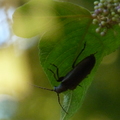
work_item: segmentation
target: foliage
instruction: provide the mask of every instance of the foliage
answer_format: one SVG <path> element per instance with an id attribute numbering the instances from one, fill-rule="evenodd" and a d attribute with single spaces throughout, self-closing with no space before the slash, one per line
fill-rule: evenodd
<path id="1" fill-rule="evenodd" d="M 65 92 L 64 95 L 63 105 L 66 110 L 68 114 L 62 111 L 61 120 L 66 120 L 73 116 L 80 107 L 82 103 L 85 96 L 87 90 L 93 79 L 95 73 L 102 59 L 105 55 L 109 54 L 117 49 L 120 44 L 120 36 L 118 33 L 120 30 L 118 25 L 114 26 L 108 30 L 107 34 L 105 36 L 101 36 L 95 32 L 95 30 L 97 26 L 92 24 L 93 19 L 90 12 L 86 9 L 80 6 L 65 2 L 57 2 L 55 1 L 50 4 L 51 5 L 36 1 L 32 1 L 22 6 L 15 11 L 13 18 L 14 23 L 13 24 L 13 29 L 16 34 L 21 37 L 32 37 L 39 34 L 39 35 L 43 35 L 41 39 L 39 44 L 40 56 L 40 61 L 42 66 L 52 85 L 53 86 L 57 86 L 61 83 L 58 83 L 55 79 L 53 75 L 48 69 L 52 69 L 54 72 L 56 71 L 54 67 L 49 64 L 54 63 L 59 69 L 59 75 L 61 76 L 65 76 L 72 68 L 72 64 L 79 53 L 83 47 L 83 46 L 86 41 L 86 48 L 78 59 L 77 63 L 81 61 L 84 58 L 90 55 L 91 54 L 95 53 L 96 61 L 95 65 L 93 69 L 86 79 L 85 79 L 79 84 L 83 87 L 78 86 L 75 90 L 71 91 L 70 90 Z"/>

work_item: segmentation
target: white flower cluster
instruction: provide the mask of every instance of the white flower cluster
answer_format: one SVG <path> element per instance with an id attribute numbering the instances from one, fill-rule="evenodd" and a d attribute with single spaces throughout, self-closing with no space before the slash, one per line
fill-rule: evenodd
<path id="1" fill-rule="evenodd" d="M 98 1 L 95 1 L 94 3 L 95 7 L 94 5 L 94 11 L 92 15 L 93 17 L 93 24 L 99 24 L 97 25 L 100 27 L 96 28 L 96 32 L 99 33 L 100 33 L 101 36 L 104 36 L 109 28 L 111 28 L 113 25 L 118 24 L 120 27 L 120 0 L 102 0 Z"/>

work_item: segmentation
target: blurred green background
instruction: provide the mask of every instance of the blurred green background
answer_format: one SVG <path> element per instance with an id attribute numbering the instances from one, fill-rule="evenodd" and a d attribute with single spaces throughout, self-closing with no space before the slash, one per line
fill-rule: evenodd
<path id="1" fill-rule="evenodd" d="M 1 7 L 0 10 L 1 15 L 0 26 L 0 84 L 0 120 L 59 120 L 60 116 L 60 111 L 61 109 L 58 103 L 56 93 L 36 88 L 29 84 L 36 84 L 36 85 L 48 88 L 52 88 L 41 67 L 39 60 L 38 39 L 40 39 L 39 37 L 35 37 L 30 39 L 26 39 L 15 36 L 12 32 L 11 26 L 12 22 L 12 15 L 15 9 L 29 0 L 5 0 L 0 2 Z M 120 73 L 119 75 L 120 67 L 120 54 L 119 49 L 113 53 L 109 55 L 104 58 L 89 89 L 86 95 L 85 100 L 81 108 L 71 120 L 119 120 L 120 116 L 119 110 L 120 104 Z M 93 10 L 93 4 L 94 0 L 63 0 L 69 2 L 81 5 L 85 7 L 90 10 Z M 61 96 L 62 98 L 62 93 Z"/>

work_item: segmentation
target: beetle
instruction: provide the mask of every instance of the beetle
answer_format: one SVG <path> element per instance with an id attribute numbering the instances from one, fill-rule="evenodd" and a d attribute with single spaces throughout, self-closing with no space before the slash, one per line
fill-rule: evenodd
<path id="1" fill-rule="evenodd" d="M 56 92 L 58 97 L 58 101 L 60 105 L 64 112 L 65 111 L 67 113 L 65 109 L 62 106 L 60 102 L 60 99 L 59 94 L 68 90 L 68 89 L 70 90 L 74 90 L 82 81 L 83 80 L 87 77 L 88 73 L 89 75 L 94 66 L 96 62 L 95 56 L 94 55 L 95 53 L 88 56 L 81 61 L 76 65 L 76 62 L 77 60 L 84 50 L 86 46 L 86 42 L 84 45 L 84 47 L 78 55 L 74 61 L 72 65 L 72 70 L 65 75 L 67 76 L 59 77 L 59 70 L 57 66 L 53 64 L 50 65 L 53 65 L 56 69 L 56 74 L 50 69 L 49 69 L 52 73 L 57 81 L 60 82 L 61 82 L 60 85 L 54 87 L 54 89 L 49 89 L 45 88 L 35 85 L 34 86 L 42 89 L 46 89 L 47 90 Z"/>

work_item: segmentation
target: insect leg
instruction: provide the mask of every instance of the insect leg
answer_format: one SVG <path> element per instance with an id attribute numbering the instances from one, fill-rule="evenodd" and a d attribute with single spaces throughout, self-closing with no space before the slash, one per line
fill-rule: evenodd
<path id="1" fill-rule="evenodd" d="M 81 87 L 83 86 L 79 85 L 77 85 Z"/>
<path id="2" fill-rule="evenodd" d="M 50 69 L 48 69 L 53 75 L 56 80 L 58 80 L 54 72 Z"/>
<path id="3" fill-rule="evenodd" d="M 74 61 L 72 65 L 72 68 L 74 68 L 77 60 L 78 58 L 84 50 L 86 46 L 86 43 L 84 43 L 84 47 L 83 48 Z"/>
<path id="4" fill-rule="evenodd" d="M 53 64 L 50 65 L 53 65 L 56 69 L 57 79 L 59 79 L 59 72 L 57 71 L 59 71 L 57 66 Z"/>
<path id="5" fill-rule="evenodd" d="M 57 93 L 58 98 L 58 102 L 62 109 L 66 114 L 68 114 L 61 104 L 60 99 L 59 93 Z"/>

